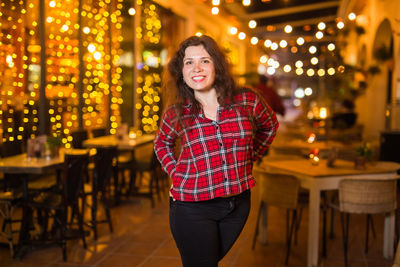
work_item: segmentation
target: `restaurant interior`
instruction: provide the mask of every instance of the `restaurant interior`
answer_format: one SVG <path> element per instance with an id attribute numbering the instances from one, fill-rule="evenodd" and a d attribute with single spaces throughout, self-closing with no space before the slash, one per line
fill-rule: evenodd
<path id="1" fill-rule="evenodd" d="M 182 40 L 193 35 L 209 35 L 217 41 L 230 61 L 232 73 L 238 86 L 258 89 L 260 76 L 267 80 L 267 87 L 277 93 L 282 110 L 275 110 L 280 126 L 266 156 L 254 164 L 253 172 L 257 185 L 252 191 L 252 205 L 248 221 L 238 240 L 219 266 L 400 266 L 399 187 L 396 180 L 400 178 L 400 14 L 400 1 L 393 0 L 54 0 L 0 0 L 0 266 L 183 266 L 169 228 L 169 196 L 170 180 L 153 153 L 153 144 L 169 92 L 165 90 L 165 67 Z"/>

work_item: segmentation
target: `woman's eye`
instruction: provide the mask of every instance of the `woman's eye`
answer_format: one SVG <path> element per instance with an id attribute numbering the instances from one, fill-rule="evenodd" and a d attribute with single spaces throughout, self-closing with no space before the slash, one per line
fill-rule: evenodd
<path id="1" fill-rule="evenodd" d="M 205 63 L 210 63 L 210 60 L 206 59 L 201 62 Z"/>
<path id="2" fill-rule="evenodd" d="M 185 60 L 184 65 L 189 65 L 193 62 L 190 61 L 186 61 Z"/>

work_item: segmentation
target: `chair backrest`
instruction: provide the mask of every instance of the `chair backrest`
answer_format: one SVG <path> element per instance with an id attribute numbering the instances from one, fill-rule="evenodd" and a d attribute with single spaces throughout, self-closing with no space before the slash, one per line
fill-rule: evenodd
<path id="1" fill-rule="evenodd" d="M 73 148 L 77 148 L 79 149 L 83 148 L 83 141 L 87 139 L 88 139 L 88 131 L 86 130 L 79 130 L 71 132 L 72 140 L 72 146 Z"/>
<path id="2" fill-rule="evenodd" d="M 106 128 L 98 128 L 96 129 L 92 129 L 91 134 L 92 132 L 92 136 L 95 137 L 93 138 L 103 136 L 107 135 L 107 131 Z"/>
<path id="3" fill-rule="evenodd" d="M 276 206 L 280 208 L 293 209 L 297 208 L 298 201 L 298 197 L 300 186 L 300 181 L 293 176 L 281 174 L 275 174 L 269 173 L 264 170 L 259 168 L 255 168 L 254 173 L 259 191 L 261 200 L 268 205 Z"/>
<path id="4" fill-rule="evenodd" d="M 340 182 L 339 187 L 339 197 L 340 211 L 345 212 L 352 213 L 369 214 L 390 212 L 396 209 L 396 180 L 355 180 L 345 179 Z"/>
<path id="5" fill-rule="evenodd" d="M 14 141 L 8 141 L 1 144 L 0 152 L 0 156 L 2 157 L 6 157 L 22 154 L 22 141 L 16 140 Z"/>
<path id="6" fill-rule="evenodd" d="M 93 172 L 93 191 L 97 193 L 99 191 L 103 193 L 110 180 L 113 171 L 114 161 L 117 160 L 117 146 L 109 146 L 107 147 L 102 147 L 96 148 L 96 154 L 94 157 L 94 164 L 95 166 Z"/>
<path id="7" fill-rule="evenodd" d="M 64 154 L 64 166 L 62 180 L 63 190 L 63 194 L 64 200 L 66 205 L 71 205 L 78 201 L 78 197 L 80 193 L 83 188 L 83 183 L 89 161 L 89 153 L 84 153 L 80 154 Z"/>

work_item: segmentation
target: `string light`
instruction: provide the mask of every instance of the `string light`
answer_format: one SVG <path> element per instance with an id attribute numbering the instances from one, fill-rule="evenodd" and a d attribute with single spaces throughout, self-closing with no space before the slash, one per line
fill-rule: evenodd
<path id="1" fill-rule="evenodd" d="M 287 33 L 291 33 L 293 29 L 291 25 L 286 25 L 284 29 L 285 32 Z"/>
<path id="2" fill-rule="evenodd" d="M 258 42 L 258 38 L 256 37 L 252 37 L 251 40 L 251 44 L 256 45 Z"/>
<path id="3" fill-rule="evenodd" d="M 232 36 L 233 35 L 237 34 L 238 30 L 236 27 L 231 27 L 229 28 L 229 32 Z"/>
<path id="4" fill-rule="evenodd" d="M 253 29 L 256 28 L 257 24 L 258 23 L 254 20 L 250 20 L 248 24 L 249 28 Z"/>
<path id="5" fill-rule="evenodd" d="M 243 6 L 250 6 L 251 2 L 251 0 L 243 0 L 242 3 Z"/>

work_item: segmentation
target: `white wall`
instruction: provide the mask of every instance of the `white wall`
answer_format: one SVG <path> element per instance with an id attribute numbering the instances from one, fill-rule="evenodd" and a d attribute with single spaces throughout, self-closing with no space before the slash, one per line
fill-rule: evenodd
<path id="1" fill-rule="evenodd" d="M 400 100 L 400 89 L 397 89 L 400 85 L 400 22 L 399 18 L 400 0 L 344 0 L 342 2 L 341 17 L 345 19 L 350 12 L 354 12 L 358 15 L 364 15 L 366 19 L 365 27 L 366 33 L 357 40 L 349 40 L 347 41 L 356 43 L 359 50 L 365 45 L 367 50 L 366 62 L 367 66 L 374 65 L 376 61 L 373 57 L 373 46 L 377 30 L 379 26 L 385 19 L 389 20 L 391 27 L 393 31 L 395 68 L 393 72 L 392 101 Z M 359 117 L 359 123 L 363 124 L 365 128 L 364 135 L 367 138 L 375 138 L 379 137 L 380 133 L 385 130 L 386 97 L 387 93 L 387 66 L 380 63 L 381 73 L 373 76 L 369 75 L 368 80 L 368 87 L 365 94 L 359 97 L 356 102 L 356 106 Z"/>

